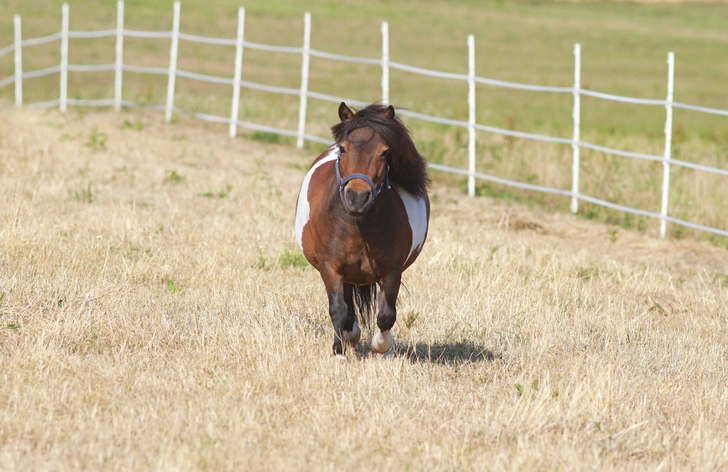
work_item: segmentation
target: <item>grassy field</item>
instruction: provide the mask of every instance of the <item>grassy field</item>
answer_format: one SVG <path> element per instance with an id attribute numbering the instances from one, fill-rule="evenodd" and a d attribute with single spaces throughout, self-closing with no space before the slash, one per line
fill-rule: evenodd
<path id="1" fill-rule="evenodd" d="M 299 2 L 254 0 L 242 3 L 230 1 L 204 2 L 189 0 L 182 4 L 182 30 L 195 34 L 234 38 L 237 6 L 247 7 L 246 39 L 258 42 L 297 46 L 301 44 L 303 12 L 309 10 L 313 14 L 312 47 L 327 51 L 371 57 L 381 56 L 379 22 L 390 21 L 391 59 L 413 65 L 462 73 L 467 71 L 466 35 L 476 36 L 477 75 L 529 83 L 568 86 L 573 84 L 573 43 L 580 42 L 583 48 L 583 87 L 639 97 L 664 98 L 666 91 L 666 53 L 672 49 L 677 57 L 676 100 L 728 109 L 728 99 L 723 92 L 722 80 L 728 73 L 723 56 L 728 37 L 728 4 L 685 4 L 651 5 L 604 2 L 568 3 L 551 2 L 413 1 L 334 2 L 329 0 Z M 479 123 L 570 131 L 571 96 L 556 98 L 547 94 L 535 94 L 481 86 L 479 90 Z M 463 120 L 467 116 L 466 85 L 393 71 L 392 76 L 392 101 Z M 665 112 L 658 107 L 624 106 L 585 98 L 583 127 L 612 133 L 661 136 Z M 360 67 L 313 58 L 311 89 L 370 101 L 380 97 L 377 66 Z M 11 0 L 0 7 L 0 45 L 12 43 L 12 14 L 22 14 L 25 38 L 58 32 L 60 28 L 60 2 Z M 300 57 L 247 50 L 244 62 L 243 78 L 296 87 L 300 79 Z M 233 50 L 229 47 L 200 46 L 182 41 L 180 68 L 232 76 Z M 126 26 L 134 29 L 171 30 L 171 2 L 126 1 Z M 78 0 L 70 3 L 72 30 L 113 28 L 116 14 L 114 2 Z M 163 67 L 168 58 L 169 41 L 128 39 L 126 61 Z M 70 40 L 70 62 L 113 62 L 113 38 L 105 40 Z M 676 127 L 691 133 L 726 139 L 726 127 L 716 130 L 714 118 L 682 111 L 676 114 Z M 72 73 L 71 96 L 109 96 L 111 82 L 100 85 L 95 74 Z M 28 68 L 58 64 L 58 42 L 40 54 L 27 54 Z M 28 98 L 48 97 L 47 87 L 28 87 Z M 12 71 L 12 57 L 7 57 L 0 66 L 5 76 Z M 180 94 L 196 91 L 193 84 L 181 83 Z M 161 102 L 164 90 L 152 90 L 152 96 Z M 49 79 L 48 85 L 57 86 L 57 80 Z"/>
<path id="2" fill-rule="evenodd" d="M 247 8 L 246 39 L 256 42 L 300 46 L 304 10 L 313 14 L 312 47 L 326 51 L 368 57 L 380 57 L 380 21 L 389 20 L 391 59 L 417 66 L 464 73 L 467 67 L 466 34 L 475 34 L 477 75 L 528 83 L 569 86 L 573 83 L 573 43 L 582 43 L 582 86 L 594 90 L 639 97 L 662 98 L 666 95 L 666 52 L 676 52 L 676 101 L 728 109 L 728 96 L 723 92 L 728 63 L 724 59 L 728 44 L 728 3 L 651 4 L 620 2 L 504 2 L 422 0 L 361 2 L 254 0 L 241 4 Z M 571 189 L 571 147 L 508 139 L 478 132 L 478 170 L 502 177 L 563 189 Z M 477 86 L 478 123 L 564 137 L 571 137 L 571 96 L 517 91 L 481 85 Z M 664 108 L 621 104 L 582 97 L 582 140 L 621 149 L 660 155 L 663 151 Z M 655 212 L 659 211 L 662 165 L 582 150 L 581 191 L 587 195 Z M 675 166 L 671 180 L 670 215 L 689 221 L 728 230 L 723 203 L 726 180 Z M 391 101 L 397 105 L 426 113 L 463 120 L 467 119 L 467 84 L 391 71 Z M 674 121 L 673 157 L 723 168 L 728 167 L 728 119 L 676 109 Z M 312 58 L 310 90 L 368 101 L 380 99 L 379 67 L 353 65 Z M 60 1 L 11 0 L 0 5 L 0 45 L 12 43 L 12 14 L 22 14 L 24 37 L 38 37 L 60 30 Z M 464 168 L 468 159 L 466 130 L 409 120 L 419 146 L 430 161 Z M 194 34 L 234 38 L 238 2 L 188 0 L 182 4 L 182 30 Z M 300 56 L 246 50 L 244 57 L 243 80 L 296 88 L 300 85 Z M 297 128 L 298 98 L 243 90 L 240 118 L 290 129 Z M 185 109 L 228 116 L 231 88 L 178 79 L 175 104 Z M 202 45 L 181 41 L 179 68 L 222 76 L 232 76 L 234 48 Z M 71 29 L 88 31 L 115 27 L 115 2 L 70 0 Z M 126 1 L 126 28 L 170 31 L 172 2 Z M 168 64 L 169 40 L 126 39 L 125 63 L 158 67 Z M 141 103 L 164 104 L 166 76 L 124 75 L 124 97 Z M 107 98 L 112 95 L 113 73 L 70 73 L 69 96 L 76 98 Z M 114 38 L 70 41 L 70 63 L 112 63 L 114 58 Z M 482 183 L 477 193 L 567 211 L 569 200 Z M 580 215 L 624 227 L 654 232 L 658 222 L 582 203 Z M 59 42 L 27 49 L 23 57 L 26 71 L 59 63 Z M 325 137 L 333 115 L 330 103 L 310 99 L 307 131 Z M 28 80 L 25 86 L 26 103 L 58 97 L 58 76 Z M 696 237 L 727 246 L 726 240 L 672 225 L 668 228 L 672 237 Z M 12 54 L 0 59 L 0 78 L 12 74 Z M 463 178 L 437 174 L 437 178 L 464 189 Z M 0 98 L 12 100 L 12 86 L 0 90 Z"/>
<path id="3" fill-rule="evenodd" d="M 728 253 L 722 248 L 692 240 L 659 240 L 642 233 L 486 197 L 472 199 L 437 180 L 430 192 L 433 205 L 429 240 L 418 262 L 406 273 L 395 333 L 396 358 L 389 361 L 368 357 L 369 332 L 365 330 L 361 347 L 344 364 L 329 358 L 331 334 L 322 282 L 295 248 L 293 229 L 294 200 L 312 154 L 281 145 L 229 138 L 215 126 L 162 125 L 157 114 L 31 112 L 0 110 L 0 442 L 0 470 L 29 470 L 725 470 L 728 466 L 728 311 Z"/>

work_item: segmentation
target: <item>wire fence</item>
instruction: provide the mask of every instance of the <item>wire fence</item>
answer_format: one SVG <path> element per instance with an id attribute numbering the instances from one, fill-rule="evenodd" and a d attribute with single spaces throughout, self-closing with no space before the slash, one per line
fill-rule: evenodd
<path id="1" fill-rule="evenodd" d="M 381 102 L 389 103 L 389 73 L 391 69 L 432 77 L 468 83 L 468 120 L 464 121 L 439 117 L 401 109 L 398 114 L 420 120 L 468 129 L 468 169 L 461 169 L 430 163 L 430 169 L 468 176 L 468 195 L 475 196 L 475 183 L 477 179 L 528 190 L 571 197 L 571 211 L 577 213 L 579 200 L 627 213 L 660 219 L 660 236 L 665 238 L 667 222 L 727 237 L 728 230 L 706 226 L 668 216 L 670 166 L 679 166 L 728 177 L 728 170 L 682 161 L 671 157 L 673 108 L 728 117 L 728 110 L 705 107 L 673 101 L 675 57 L 671 51 L 667 56 L 667 95 L 664 100 L 626 97 L 581 88 L 581 49 L 579 43 L 574 46 L 574 83 L 572 87 L 559 87 L 517 83 L 475 76 L 475 43 L 473 35 L 468 36 L 468 74 L 461 74 L 437 71 L 390 61 L 388 22 L 382 22 L 382 58 L 365 58 L 342 55 L 311 49 L 311 15 L 304 14 L 304 34 L 302 47 L 276 46 L 244 41 L 245 9 L 239 8 L 236 39 L 224 39 L 200 36 L 180 32 L 180 1 L 174 2 L 172 30 L 161 32 L 124 29 L 124 1 L 117 1 L 117 28 L 98 31 L 69 31 L 69 5 L 62 4 L 62 32 L 39 38 L 22 39 L 20 15 L 14 16 L 14 43 L 0 50 L 0 57 L 14 52 L 15 74 L 0 80 L 0 88 L 15 84 L 15 106 L 23 106 L 23 81 L 59 73 L 60 83 L 60 98 L 26 105 L 30 108 L 58 107 L 62 113 L 70 106 L 114 107 L 117 111 L 124 107 L 145 107 L 165 112 L 165 121 L 170 122 L 174 113 L 188 113 L 174 106 L 176 77 L 230 86 L 233 90 L 230 117 L 198 113 L 190 113 L 197 119 L 229 125 L 229 136 L 235 138 L 239 127 L 294 137 L 300 149 L 306 140 L 329 145 L 330 139 L 306 133 L 307 97 L 337 103 L 343 101 L 358 106 L 365 106 L 367 102 L 310 91 L 308 87 L 310 57 L 377 66 L 381 67 Z M 517 138 L 568 145 L 572 146 L 572 186 L 570 190 L 528 184 L 478 172 L 476 168 L 476 130 Z M 536 92 L 573 95 L 573 133 L 570 138 L 558 137 L 515 131 L 476 123 L 476 84 Z M 664 133 L 665 139 L 664 154 L 654 155 L 611 148 L 580 141 L 580 100 L 582 96 L 631 104 L 666 107 Z M 580 153 L 581 148 L 632 158 L 663 162 L 663 172 L 660 212 L 656 212 L 621 205 L 579 193 Z M 299 96 L 298 128 L 291 130 L 263 125 L 239 119 L 240 88 Z M 243 53 L 245 48 L 277 53 L 302 55 L 300 89 L 280 87 L 241 80 Z M 233 77 L 219 77 L 177 69 L 178 44 L 180 40 L 205 44 L 234 46 L 236 50 Z M 167 75 L 167 92 L 165 105 L 145 105 L 122 99 L 123 72 Z M 132 66 L 123 63 L 124 40 L 128 38 L 162 38 L 171 40 L 169 66 L 160 68 Z M 115 71 L 114 98 L 93 100 L 68 98 L 67 73 L 74 72 Z M 114 64 L 88 65 L 68 63 L 68 38 L 98 38 L 116 37 L 115 60 Z M 23 71 L 23 49 L 60 40 L 61 65 L 33 71 Z"/>

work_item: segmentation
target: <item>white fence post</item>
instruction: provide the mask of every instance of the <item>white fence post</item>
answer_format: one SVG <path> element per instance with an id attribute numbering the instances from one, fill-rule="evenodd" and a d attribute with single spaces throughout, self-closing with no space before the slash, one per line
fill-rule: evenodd
<path id="1" fill-rule="evenodd" d="M 21 23 L 21 19 L 20 15 L 14 15 L 14 50 L 15 78 L 15 105 L 18 107 L 22 106 L 23 101 L 22 66 L 22 44 Z"/>
<path id="2" fill-rule="evenodd" d="M 474 36 L 469 34 L 467 43 L 468 45 L 468 106 L 469 110 L 468 121 L 468 155 L 469 159 L 468 194 L 471 197 L 475 195 L 475 168 L 476 154 L 475 131 L 476 109 L 475 80 L 475 53 Z"/>
<path id="3" fill-rule="evenodd" d="M 68 61 L 68 42 L 69 20 L 69 7 L 67 3 L 62 4 L 62 19 L 61 42 L 61 53 L 60 76 L 60 93 L 59 108 L 62 113 L 65 113 L 67 109 L 67 83 Z"/>
<path id="4" fill-rule="evenodd" d="M 304 33 L 303 48 L 302 71 L 302 76 L 300 94 L 299 121 L 297 140 L 297 149 L 303 148 L 306 117 L 307 98 L 309 74 L 310 46 L 311 22 L 311 18 L 310 13 L 306 12 L 304 16 Z"/>
<path id="5" fill-rule="evenodd" d="M 166 105 L 165 112 L 165 120 L 167 123 L 171 122 L 173 110 L 177 62 L 180 20 L 180 2 L 178 0 L 174 2 L 173 17 L 173 27 L 171 39 L 170 59 Z"/>
<path id="6" fill-rule="evenodd" d="M 245 22 L 245 9 L 241 7 L 238 11 L 238 24 L 236 40 L 236 48 L 233 93 L 232 101 L 231 118 L 229 129 L 229 134 L 230 138 L 235 138 L 237 133 L 237 122 L 239 114 L 240 86 L 243 55 L 244 24 Z"/>
<path id="7" fill-rule="evenodd" d="M 115 78 L 115 84 L 114 107 L 116 111 L 121 111 L 122 91 L 122 79 L 123 57 L 124 23 L 124 4 L 123 0 L 119 0 L 117 3 L 117 22 L 116 45 Z"/>
<path id="8" fill-rule="evenodd" d="M 573 102 L 573 111 L 572 115 L 573 121 L 573 126 L 572 149 L 573 153 L 572 170 L 572 189 L 571 212 L 575 214 L 578 210 L 579 181 L 580 163 L 580 150 L 579 146 L 580 136 L 580 102 L 581 52 L 580 43 L 574 44 L 574 73 Z"/>
<path id="9" fill-rule="evenodd" d="M 389 104 L 389 35 L 388 22 L 383 21 L 381 26 L 382 38 L 382 80 L 381 84 L 382 90 L 382 104 Z"/>
<path id="10" fill-rule="evenodd" d="M 664 131 L 665 137 L 665 144 L 663 166 L 662 201 L 661 210 L 660 233 L 661 238 L 666 238 L 666 219 L 668 207 L 670 169 L 671 149 L 672 125 L 673 109 L 672 104 L 673 100 L 674 82 L 674 54 L 671 50 L 668 54 L 667 62 L 668 66 L 668 78 L 666 104 L 666 118 Z"/>

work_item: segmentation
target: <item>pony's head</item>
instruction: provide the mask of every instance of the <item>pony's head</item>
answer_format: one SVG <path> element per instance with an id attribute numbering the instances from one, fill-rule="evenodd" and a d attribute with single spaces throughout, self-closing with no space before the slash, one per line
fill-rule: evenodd
<path id="1" fill-rule="evenodd" d="M 355 113 L 343 101 L 339 107 L 338 112 L 341 122 L 331 128 L 338 147 L 337 174 L 342 202 L 346 210 L 351 216 L 362 217 L 371 207 L 380 191 L 389 187 L 390 180 L 416 196 L 422 196 L 426 191 L 427 181 L 425 161 L 417 152 L 406 127 L 395 115 L 394 107 L 380 104 L 373 104 Z"/>

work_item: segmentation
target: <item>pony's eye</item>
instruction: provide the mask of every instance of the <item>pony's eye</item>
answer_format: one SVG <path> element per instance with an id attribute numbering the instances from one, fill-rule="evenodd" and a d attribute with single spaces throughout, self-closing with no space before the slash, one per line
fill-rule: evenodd
<path id="1" fill-rule="evenodd" d="M 343 155 L 344 154 L 346 153 L 346 149 L 342 146 L 339 146 L 339 153 Z"/>
<path id="2" fill-rule="evenodd" d="M 389 149 L 387 149 L 381 154 L 381 158 L 384 159 L 388 159 L 390 157 L 391 153 Z"/>

